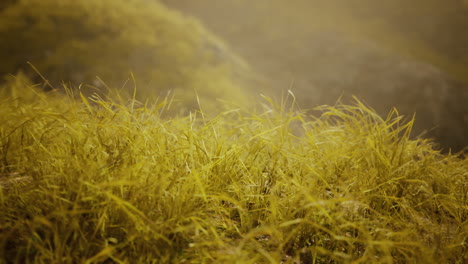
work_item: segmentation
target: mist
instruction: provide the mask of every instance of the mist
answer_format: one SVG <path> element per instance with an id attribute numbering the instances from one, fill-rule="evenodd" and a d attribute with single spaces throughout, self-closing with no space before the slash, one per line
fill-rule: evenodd
<path id="1" fill-rule="evenodd" d="M 446 149 L 460 150 L 468 144 L 468 87 L 468 6 L 466 1 L 403 1 L 399 0 L 381 1 L 359 0 L 326 1 L 320 0 L 267 1 L 189 0 L 163 1 L 168 5 L 200 20 L 206 27 L 224 40 L 236 53 L 240 54 L 261 77 L 253 87 L 259 92 L 281 96 L 289 89 L 296 95 L 300 107 L 308 109 L 320 104 L 334 104 L 340 97 L 342 101 L 350 102 L 353 95 L 375 109 L 384 117 L 393 106 L 410 119 L 415 113 L 416 125 L 413 135 L 434 138 Z"/>

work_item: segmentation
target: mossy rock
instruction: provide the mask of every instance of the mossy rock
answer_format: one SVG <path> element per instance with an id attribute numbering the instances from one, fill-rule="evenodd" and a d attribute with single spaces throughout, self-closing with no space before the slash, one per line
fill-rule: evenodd
<path id="1" fill-rule="evenodd" d="M 0 56 L 2 60 L 0 67 L 0 75 L 12 74 L 21 69 L 37 81 L 43 80 L 27 62 L 29 62 L 56 88 L 61 86 L 63 82 L 77 86 L 84 83 L 104 90 L 105 85 L 119 88 L 125 86 L 129 92 L 135 87 L 131 74 L 135 76 L 139 99 L 155 96 L 163 97 L 170 91 L 175 92 L 175 98 L 183 102 L 185 106 L 191 107 L 196 105 L 195 90 L 201 99 L 214 99 L 219 98 L 240 101 L 244 99 L 241 89 L 241 72 L 247 72 L 247 66 L 227 49 L 216 37 L 209 33 L 196 21 L 167 8 L 157 1 L 135 0 L 85 0 L 81 1 L 67 0 L 16 0 L 0 7 Z"/>

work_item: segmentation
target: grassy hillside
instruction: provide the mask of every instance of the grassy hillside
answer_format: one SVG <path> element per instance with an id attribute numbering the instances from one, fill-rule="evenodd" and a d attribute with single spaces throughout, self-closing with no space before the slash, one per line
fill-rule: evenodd
<path id="1" fill-rule="evenodd" d="M 254 113 L 234 108 L 208 120 L 203 112 L 193 112 L 187 117 L 163 118 L 170 107 L 170 102 L 145 107 L 137 102 L 114 99 L 45 92 L 30 86 L 24 77 L 11 78 L 0 91 L 0 263 L 391 263 L 466 263 L 468 169 L 468 160 L 436 152 L 429 141 L 408 139 L 413 121 L 404 123 L 394 110 L 385 120 L 360 103 L 319 108 L 320 117 L 313 118 L 294 110 L 294 96 L 290 96 L 280 104 L 265 98 L 263 111 Z"/>
<path id="2" fill-rule="evenodd" d="M 197 105 L 195 90 L 201 99 L 213 102 L 218 98 L 238 102 L 246 101 L 242 74 L 248 71 L 242 60 L 235 56 L 213 35 L 208 32 L 195 20 L 187 18 L 155 1 L 135 0 L 128 1 L 118 0 L 86 0 L 82 1 L 66 0 L 15 0 L 3 3 L 0 7 L 0 54 L 2 58 L 0 65 L 0 77 L 21 70 L 38 82 L 43 82 L 45 78 L 52 86 L 60 88 L 62 81 L 77 87 L 81 84 L 81 90 L 91 94 L 97 91 L 105 91 L 107 85 L 113 88 L 121 88 L 128 93 L 132 93 L 134 78 L 140 91 L 139 98 L 144 99 L 151 97 L 165 97 L 168 92 L 175 93 L 178 100 L 182 102 L 181 107 L 191 108 Z M 52 88 L 46 84 L 47 89 Z"/>

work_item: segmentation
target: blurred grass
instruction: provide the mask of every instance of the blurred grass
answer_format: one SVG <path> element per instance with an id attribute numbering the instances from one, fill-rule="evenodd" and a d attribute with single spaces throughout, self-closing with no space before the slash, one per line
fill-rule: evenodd
<path id="1" fill-rule="evenodd" d="M 36 81 L 44 81 L 40 75 L 48 77 L 46 88 L 61 88 L 64 81 L 67 85 L 80 86 L 83 93 L 88 94 L 104 90 L 106 86 L 115 87 L 122 87 L 122 93 L 132 94 L 132 85 L 127 85 L 134 79 L 138 80 L 138 99 L 144 100 L 149 98 L 164 97 L 169 93 L 176 94 L 180 102 L 179 107 L 196 108 L 198 104 L 195 98 L 196 93 L 202 101 L 215 101 L 219 98 L 239 103 L 247 100 L 245 85 L 248 66 L 225 46 L 223 42 L 209 32 L 194 19 L 188 18 L 156 1 L 134 0 L 85 0 L 81 1 L 67 0 L 13 0 L 0 4 L 0 55 L 3 59 L 0 65 L 0 76 L 16 72 L 21 70 Z"/>
<path id="2" fill-rule="evenodd" d="M 12 78 L 0 89 L 0 180 L 0 263 L 466 263 L 468 164 L 465 158 L 437 153 L 429 141 L 408 139 L 414 120 L 403 121 L 395 109 L 384 120 L 371 109 L 357 101 L 355 105 L 324 106 L 316 109 L 320 117 L 308 116 L 296 109 L 294 94 L 277 103 L 265 96 L 262 111 L 247 111 L 235 107 L 214 117 L 202 111 L 193 111 L 189 115 L 169 118 L 164 117 L 171 107 L 168 100 L 146 105 L 122 96 L 86 96 L 72 89 L 67 93 L 45 92 L 31 85 L 27 78 L 20 75 Z M 15 184 L 13 179 L 30 178 L 22 184 Z"/>

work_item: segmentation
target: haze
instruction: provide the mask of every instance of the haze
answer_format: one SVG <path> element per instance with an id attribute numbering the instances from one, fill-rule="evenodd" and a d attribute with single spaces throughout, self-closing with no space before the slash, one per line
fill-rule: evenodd
<path id="1" fill-rule="evenodd" d="M 257 86 L 261 92 L 275 91 L 278 96 L 289 88 L 295 93 L 302 108 L 310 108 L 318 104 L 333 104 L 340 96 L 346 101 L 353 94 L 385 115 L 392 106 L 397 108 L 409 117 L 416 111 L 416 134 L 423 133 L 427 136 L 437 137 L 443 146 L 459 150 L 468 144 L 468 109 L 466 105 L 468 98 L 468 1 L 420 0 L 411 1 L 397 0 L 374 1 L 370 0 L 294 0 L 290 1 L 268 0 L 247 1 L 243 0 L 166 0 L 166 4 L 200 20 L 209 29 L 225 40 L 232 49 L 243 57 L 262 77 Z"/>

